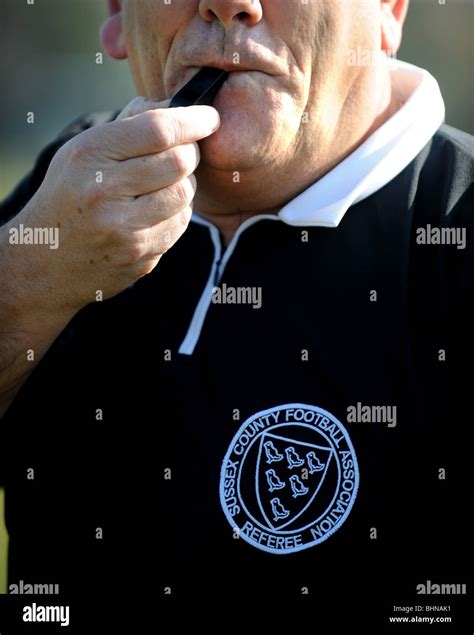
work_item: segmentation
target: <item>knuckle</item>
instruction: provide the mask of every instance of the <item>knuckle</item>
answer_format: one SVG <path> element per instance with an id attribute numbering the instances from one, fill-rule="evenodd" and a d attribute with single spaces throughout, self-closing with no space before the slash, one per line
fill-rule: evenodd
<path id="1" fill-rule="evenodd" d="M 188 177 L 188 179 L 191 185 L 193 192 L 193 196 L 194 196 L 197 190 L 197 180 L 195 175 L 194 174 L 190 174 Z"/>
<path id="2" fill-rule="evenodd" d="M 161 238 L 159 245 L 159 251 L 164 254 L 172 247 L 175 241 L 174 234 L 169 228 L 162 233 Z"/>
<path id="3" fill-rule="evenodd" d="M 181 180 L 174 184 L 173 188 L 177 203 L 181 205 L 181 204 L 185 204 L 190 203 L 194 196 L 194 190 L 189 179 L 187 178 Z"/>
<path id="4" fill-rule="evenodd" d="M 126 251 L 126 255 L 129 262 L 135 263 L 139 262 L 147 255 L 148 251 L 148 241 L 143 237 L 135 237 L 127 244 Z"/>
<path id="5" fill-rule="evenodd" d="M 174 170 L 179 176 L 184 177 L 193 171 L 192 159 L 192 155 L 190 154 L 189 149 L 184 146 L 180 146 L 173 149 L 171 156 Z"/>
<path id="6" fill-rule="evenodd" d="M 118 224 L 111 224 L 100 214 L 95 216 L 91 214 L 91 218 L 94 223 L 92 229 L 100 244 L 107 247 L 112 253 L 117 255 L 119 260 L 123 250 L 123 246 L 127 244 L 128 235 Z"/>
<path id="7" fill-rule="evenodd" d="M 189 224 L 191 220 L 192 214 L 192 208 L 190 205 L 180 212 L 179 217 L 179 222 L 182 229 L 186 229 Z"/>
<path id="8" fill-rule="evenodd" d="M 162 248 L 164 253 L 174 245 L 185 232 L 190 222 L 192 214 L 192 206 L 188 206 L 177 213 L 168 226 L 168 228 L 164 233 L 162 237 Z"/>
<path id="9" fill-rule="evenodd" d="M 156 265 L 157 260 L 153 261 L 149 260 L 151 261 L 146 261 L 140 264 L 136 269 L 136 278 L 139 279 L 144 277 L 152 272 Z"/>
<path id="10" fill-rule="evenodd" d="M 112 177 L 110 177 L 101 182 L 96 182 L 93 178 L 89 184 L 85 186 L 85 193 L 84 197 L 86 205 L 92 207 L 109 202 L 116 197 L 120 183 L 115 181 Z"/>
<path id="11" fill-rule="evenodd" d="M 78 162 L 82 162 L 90 158 L 92 152 L 92 148 L 90 143 L 83 135 L 79 135 L 68 142 L 67 147 L 69 154 L 69 159 L 74 163 Z"/>
<path id="12" fill-rule="evenodd" d="M 94 208 L 105 200 L 106 194 L 103 184 L 92 181 L 89 185 L 85 186 L 84 196 L 83 196 L 85 203 L 88 208 Z"/>
<path id="13" fill-rule="evenodd" d="M 172 146 L 174 137 L 172 123 L 170 122 L 170 118 L 165 117 L 157 110 L 146 112 L 150 134 L 159 149 L 166 149 Z"/>

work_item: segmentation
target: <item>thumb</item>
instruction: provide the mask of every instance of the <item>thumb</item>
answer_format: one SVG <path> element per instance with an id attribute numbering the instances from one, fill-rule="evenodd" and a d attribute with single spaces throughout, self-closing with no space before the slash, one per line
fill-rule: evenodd
<path id="1" fill-rule="evenodd" d="M 171 100 L 157 101 L 150 98 L 138 96 L 134 98 L 121 112 L 116 118 L 116 121 L 121 120 L 155 109 L 163 109 L 169 107 Z"/>

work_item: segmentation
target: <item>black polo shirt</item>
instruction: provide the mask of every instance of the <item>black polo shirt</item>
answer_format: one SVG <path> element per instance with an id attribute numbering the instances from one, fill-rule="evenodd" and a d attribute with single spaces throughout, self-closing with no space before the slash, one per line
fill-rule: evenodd
<path id="1" fill-rule="evenodd" d="M 417 615 L 450 615 L 458 629 L 468 627 L 472 580 L 467 558 L 471 541 L 471 460 L 474 260 L 472 138 L 444 125 L 409 166 L 379 191 L 351 207 L 337 228 L 295 227 L 269 217 L 247 223 L 233 248 L 221 277 L 216 259 L 216 231 L 198 217 L 152 273 L 113 299 L 89 305 L 76 316 L 32 374 L 2 421 L 0 454 L 6 497 L 6 521 L 10 536 L 9 585 L 20 581 L 59 584 L 60 596 L 34 597 L 37 603 L 70 605 L 72 630 L 79 632 L 384 632 L 401 606 L 450 605 L 449 613 L 422 612 Z M 15 215 L 36 191 L 55 152 L 69 137 L 100 121 L 92 116 L 80 120 L 42 153 L 32 172 L 2 206 L 3 220 Z M 417 228 L 465 228 L 466 246 L 419 244 Z M 467 595 L 420 595 L 416 586 L 428 583 L 467 584 Z M 9 596 L 0 605 L 12 628 L 22 626 L 21 611 L 29 596 Z M 203 304 L 203 290 L 213 285 L 213 301 Z M 48 623 L 48 633 L 62 628 Z"/>

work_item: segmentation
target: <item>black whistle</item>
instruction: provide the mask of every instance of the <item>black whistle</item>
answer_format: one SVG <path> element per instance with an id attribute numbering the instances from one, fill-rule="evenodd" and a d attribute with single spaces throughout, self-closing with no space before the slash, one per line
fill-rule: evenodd
<path id="1" fill-rule="evenodd" d="M 195 105 L 212 105 L 219 91 L 229 74 L 228 72 L 220 69 L 208 67 L 203 67 L 198 72 L 172 99 L 169 108 L 180 107 L 185 107 Z"/>

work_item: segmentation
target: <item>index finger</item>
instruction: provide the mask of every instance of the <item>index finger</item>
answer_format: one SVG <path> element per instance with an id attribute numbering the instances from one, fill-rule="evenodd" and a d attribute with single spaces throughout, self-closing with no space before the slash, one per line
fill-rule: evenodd
<path id="1" fill-rule="evenodd" d="M 101 150 L 108 158 L 119 161 L 161 152 L 180 145 L 194 142 L 209 136 L 218 129 L 220 122 L 219 114 L 215 108 L 208 106 L 191 106 L 189 107 L 169 109 L 161 108 L 152 109 L 145 112 L 111 122 L 97 128 L 96 141 L 100 146 Z"/>

